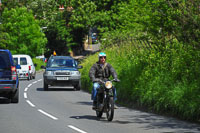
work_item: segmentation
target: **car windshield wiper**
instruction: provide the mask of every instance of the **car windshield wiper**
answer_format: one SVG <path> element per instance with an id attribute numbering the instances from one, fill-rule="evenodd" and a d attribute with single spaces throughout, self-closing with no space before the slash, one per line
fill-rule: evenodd
<path id="1" fill-rule="evenodd" d="M 61 65 L 58 66 L 61 67 L 73 67 L 73 66 Z"/>
<path id="2" fill-rule="evenodd" d="M 60 65 L 57 67 L 67 67 L 64 65 Z"/>

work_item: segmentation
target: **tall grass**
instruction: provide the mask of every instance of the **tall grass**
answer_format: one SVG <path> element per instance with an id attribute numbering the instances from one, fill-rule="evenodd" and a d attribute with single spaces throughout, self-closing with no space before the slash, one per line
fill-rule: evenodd
<path id="1" fill-rule="evenodd" d="M 107 61 L 116 69 L 119 78 L 121 82 L 116 84 L 118 98 L 118 102 L 129 103 L 136 104 L 141 106 L 146 107 L 150 110 L 160 113 L 168 113 L 175 116 L 179 117 L 183 119 L 192 120 L 200 120 L 200 64 L 200 51 L 194 49 L 190 47 L 183 47 L 183 45 L 175 42 L 176 43 L 167 45 L 164 51 L 160 52 L 154 50 L 140 49 L 135 49 L 132 44 L 125 44 L 119 47 L 118 46 L 114 46 L 105 50 L 107 57 Z M 85 90 L 91 91 L 92 85 L 91 81 L 89 79 L 89 70 L 93 63 L 95 63 L 98 59 L 97 54 L 88 57 L 82 64 L 84 67 L 81 72 L 82 72 L 82 83 Z"/>

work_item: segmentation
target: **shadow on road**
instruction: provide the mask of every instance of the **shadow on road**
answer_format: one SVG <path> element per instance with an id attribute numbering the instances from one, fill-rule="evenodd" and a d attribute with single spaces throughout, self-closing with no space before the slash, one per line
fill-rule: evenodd
<path id="1" fill-rule="evenodd" d="M 161 129 L 169 129 L 176 130 L 176 132 L 196 132 L 200 132 L 200 125 L 195 123 L 190 123 L 183 121 L 170 117 L 166 117 L 157 115 L 152 113 L 148 113 L 136 110 L 132 110 L 128 112 L 123 114 L 119 114 L 118 112 L 116 112 L 117 114 L 116 118 L 114 115 L 114 118 L 112 122 L 110 123 L 121 124 L 127 124 L 131 125 L 133 124 L 140 125 L 140 127 L 146 130 Z M 71 118 L 78 119 L 99 120 L 97 121 L 107 122 L 107 121 L 106 117 L 98 118 L 96 116 L 94 112 L 94 115 L 73 116 L 69 117 Z M 92 106 L 92 102 L 88 102 L 80 101 L 81 102 L 77 102 L 77 104 L 84 105 Z M 118 106 L 119 107 L 116 111 L 122 112 L 127 109 L 126 108 L 119 106 Z M 104 115 L 105 117 L 105 114 Z"/>
<path id="2" fill-rule="evenodd" d="M 77 104 L 82 105 L 87 105 L 92 107 L 92 102 L 77 102 Z"/>
<path id="3" fill-rule="evenodd" d="M 107 121 L 106 117 L 98 118 L 97 116 L 93 115 L 84 115 L 82 116 L 72 116 L 69 118 L 78 119 L 76 120 L 84 119 L 91 120 L 95 120 L 103 122 L 108 122 L 109 123 L 111 122 Z M 125 124 L 131 123 L 133 122 L 127 121 L 113 120 L 112 123 Z"/>
<path id="4" fill-rule="evenodd" d="M 82 116 L 72 116 L 69 118 L 77 119 L 77 120 L 81 119 L 94 120 L 100 120 L 95 116 L 89 115 L 86 115 Z"/>
<path id="5" fill-rule="evenodd" d="M 186 122 L 177 120 L 177 119 L 172 118 L 168 118 L 160 116 L 153 114 L 148 114 L 141 112 L 138 111 L 138 113 L 131 115 L 124 115 L 119 119 L 124 119 L 125 121 L 116 120 L 112 122 L 114 123 L 123 124 L 131 124 L 129 123 L 136 124 L 141 124 L 142 126 L 145 130 L 158 129 L 179 129 L 175 132 L 192 132 L 196 129 L 195 133 L 200 131 L 200 125 Z"/>
<path id="6" fill-rule="evenodd" d="M 10 104 L 10 102 L 11 104 L 10 99 L 4 98 L 0 98 L 0 104 Z"/>
<path id="7" fill-rule="evenodd" d="M 195 133 L 200 132 L 200 124 L 199 126 L 196 124 L 189 124 L 184 122 L 178 121 L 177 121 L 172 118 L 167 119 L 158 117 L 157 116 L 152 114 L 153 115 L 146 114 L 148 115 L 136 115 L 132 116 L 128 115 L 125 115 L 119 119 L 125 119 L 123 120 L 117 120 L 114 118 L 112 122 L 108 122 L 106 118 L 107 117 L 98 118 L 94 115 L 73 116 L 69 117 L 71 118 L 79 120 L 84 120 L 84 119 L 88 120 L 92 120 L 110 123 L 119 124 L 132 124 L 141 125 L 140 128 L 142 128 L 146 130 L 161 129 L 172 129 L 176 131 L 174 132 L 181 132 L 179 133 L 186 132 Z"/>
<path id="8" fill-rule="evenodd" d="M 40 91 L 76 91 L 72 88 L 49 88 L 48 90 L 44 90 L 44 88 L 38 88 L 35 90 Z"/>

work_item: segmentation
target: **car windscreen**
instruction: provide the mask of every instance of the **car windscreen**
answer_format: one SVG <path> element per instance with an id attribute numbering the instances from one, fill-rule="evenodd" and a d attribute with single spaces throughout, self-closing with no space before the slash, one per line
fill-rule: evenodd
<path id="1" fill-rule="evenodd" d="M 14 64 L 17 65 L 18 65 L 18 58 L 14 58 Z"/>
<path id="2" fill-rule="evenodd" d="M 24 57 L 20 57 L 20 65 L 27 65 L 27 59 Z"/>
<path id="3" fill-rule="evenodd" d="M 49 61 L 47 65 L 47 67 L 77 67 L 77 64 L 75 60 L 71 59 L 53 59 L 49 60 Z"/>
<path id="4" fill-rule="evenodd" d="M 8 53 L 3 51 L 0 51 L 0 70 L 10 70 L 11 69 L 11 65 Z"/>

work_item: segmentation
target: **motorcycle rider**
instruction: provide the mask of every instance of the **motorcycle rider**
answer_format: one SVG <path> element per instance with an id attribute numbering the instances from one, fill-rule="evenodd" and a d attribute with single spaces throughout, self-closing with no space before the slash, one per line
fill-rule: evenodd
<path id="1" fill-rule="evenodd" d="M 112 77 L 116 80 L 114 81 L 119 81 L 118 77 L 117 79 L 117 74 L 113 67 L 108 63 L 106 61 L 106 54 L 102 52 L 98 54 L 99 59 L 97 63 L 96 61 L 95 65 L 94 63 L 89 72 L 89 74 L 90 78 L 93 83 L 93 87 L 92 91 L 91 98 L 93 101 L 93 109 L 98 108 L 96 107 L 97 105 L 97 89 L 101 88 L 100 87 L 100 80 L 105 81 L 109 79 L 110 75 L 112 75 Z M 116 90 L 114 87 L 114 100 L 116 100 Z"/>

